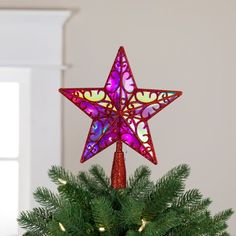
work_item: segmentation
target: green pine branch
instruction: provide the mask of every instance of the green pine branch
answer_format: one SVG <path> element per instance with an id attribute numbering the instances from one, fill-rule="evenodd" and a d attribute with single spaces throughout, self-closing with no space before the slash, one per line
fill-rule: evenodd
<path id="1" fill-rule="evenodd" d="M 126 197 L 121 204 L 121 208 L 119 212 L 119 219 L 120 227 L 130 229 L 133 225 L 134 229 L 136 225 L 140 225 L 141 223 L 143 212 L 144 206 L 144 202 L 137 201 L 136 199 L 130 196 L 128 197 Z"/>
<path id="2" fill-rule="evenodd" d="M 187 191 L 173 201 L 172 207 L 180 208 L 183 207 L 190 207 L 195 206 L 199 204 L 202 198 L 202 194 L 200 193 L 198 189 L 192 189 Z"/>
<path id="3" fill-rule="evenodd" d="M 115 213 L 112 207 L 112 204 L 107 198 L 103 197 L 99 197 L 94 199 L 91 201 L 91 208 L 93 217 L 95 222 L 95 226 L 96 226 L 98 230 L 102 228 L 105 232 L 106 231 L 110 232 L 116 223 L 115 219 L 116 221 Z"/>
<path id="4" fill-rule="evenodd" d="M 169 230 L 176 227 L 181 224 L 181 220 L 176 212 L 172 211 L 169 211 L 161 216 L 160 218 L 155 221 L 147 223 L 147 225 L 144 231 L 143 235 L 146 236 L 163 236 L 167 234 Z"/>
<path id="5" fill-rule="evenodd" d="M 36 235 L 46 236 L 48 232 L 46 227 L 48 222 L 52 219 L 52 216 L 50 212 L 43 208 L 34 208 L 32 209 L 34 210 L 30 211 L 21 212 L 18 221 L 22 228 L 27 229 L 29 230 L 31 234 Z"/>
<path id="6" fill-rule="evenodd" d="M 149 168 L 145 166 L 141 166 L 135 170 L 134 175 L 129 178 L 129 181 L 127 189 L 127 195 L 131 195 L 134 198 L 138 200 L 142 200 L 146 198 L 150 193 L 154 187 L 154 185 L 150 180 L 150 178 L 151 172 Z"/>
<path id="7" fill-rule="evenodd" d="M 49 190 L 48 189 L 43 187 L 38 187 L 40 188 L 37 188 L 33 195 L 34 195 L 35 200 L 48 210 L 53 211 L 53 210 L 57 210 L 62 204 L 60 199 L 59 196 L 53 193 Z"/>
<path id="8" fill-rule="evenodd" d="M 78 176 L 78 178 L 80 182 L 84 189 L 85 189 L 94 196 L 96 196 L 96 195 L 100 189 L 97 189 L 97 183 L 89 174 L 84 172 L 80 172 Z M 101 194 L 100 191 L 99 194 Z"/>
<path id="9" fill-rule="evenodd" d="M 104 190 L 108 192 L 110 191 L 111 187 L 110 183 L 110 179 L 106 176 L 104 169 L 100 166 L 96 165 L 94 165 L 90 168 L 89 172 L 93 178 L 94 181 L 97 182 L 98 185 Z"/>
<path id="10" fill-rule="evenodd" d="M 153 219 L 157 217 L 169 207 L 176 199 L 178 197 L 183 193 L 185 186 L 184 182 L 189 175 L 190 171 L 190 168 L 186 165 L 181 165 L 174 168 L 170 171 L 163 177 L 157 181 L 157 182 L 154 189 L 147 200 L 146 204 L 145 213 L 144 213 L 147 219 L 149 220 Z"/>

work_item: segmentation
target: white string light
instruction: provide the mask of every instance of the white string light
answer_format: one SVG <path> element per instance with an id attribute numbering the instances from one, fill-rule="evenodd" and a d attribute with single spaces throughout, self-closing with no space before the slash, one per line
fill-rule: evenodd
<path id="1" fill-rule="evenodd" d="M 148 222 L 145 220 L 143 219 L 141 220 L 142 224 L 138 230 L 140 232 L 142 232 Z"/>
<path id="2" fill-rule="evenodd" d="M 61 184 L 66 185 L 67 183 L 68 182 L 60 178 L 58 178 L 58 180 Z"/>
<path id="3" fill-rule="evenodd" d="M 65 232 L 66 231 L 65 228 L 62 223 L 59 222 L 59 227 L 61 231 Z"/>
<path id="4" fill-rule="evenodd" d="M 99 227 L 99 231 L 101 232 L 105 232 L 105 227 Z"/>

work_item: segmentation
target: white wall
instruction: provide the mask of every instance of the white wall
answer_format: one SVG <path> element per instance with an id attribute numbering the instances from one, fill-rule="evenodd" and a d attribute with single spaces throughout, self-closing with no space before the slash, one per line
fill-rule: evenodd
<path id="1" fill-rule="evenodd" d="M 236 151 L 235 147 L 236 131 L 235 121 L 236 117 L 234 92 L 236 84 L 236 72 L 235 68 L 236 54 L 236 1 L 230 0 L 182 0 L 176 1 L 152 0 L 148 1 L 134 0 L 124 0 L 116 1 L 102 0 L 58 1 L 56 5 L 52 0 L 46 0 L 36 4 L 31 1 L 16 1 L 6 4 L 0 4 L 4 6 L 53 7 L 71 7 L 79 10 L 68 23 L 66 28 L 65 63 L 72 64 L 72 68 L 65 72 L 64 87 L 103 86 L 119 46 L 125 46 L 136 81 L 139 87 L 184 90 L 184 95 L 149 122 L 154 142 L 159 159 L 159 166 L 154 166 L 136 153 L 127 148 L 127 167 L 129 174 L 141 164 L 145 164 L 152 168 L 154 180 L 176 165 L 182 163 L 189 163 L 192 168 L 192 174 L 188 182 L 188 187 L 199 187 L 203 193 L 213 199 L 213 210 L 216 211 L 231 207 L 236 208 L 236 194 L 235 177 Z M 83 164 L 79 163 L 80 157 L 89 127 L 90 120 L 72 104 L 64 99 L 64 154 L 64 165 L 74 171 L 88 168 L 93 164 L 97 163 L 102 165 L 110 172 L 114 146 L 102 152 L 91 160 Z M 232 234 L 236 234 L 235 215 L 230 222 L 230 230 Z"/>

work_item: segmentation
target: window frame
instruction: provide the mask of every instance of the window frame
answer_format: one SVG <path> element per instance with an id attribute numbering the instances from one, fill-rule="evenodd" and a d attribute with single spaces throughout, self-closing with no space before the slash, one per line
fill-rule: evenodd
<path id="1" fill-rule="evenodd" d="M 0 164 L 2 161 L 7 162 L 16 162 L 18 165 L 18 181 L 17 179 L 18 185 L 18 211 L 24 209 L 28 209 L 31 207 L 30 202 L 30 197 L 29 192 L 31 191 L 30 186 L 30 177 L 29 179 L 30 173 L 30 88 L 31 70 L 30 68 L 0 67 L 0 83 L 5 82 L 13 82 L 19 84 L 19 151 L 17 157 L 0 157 Z"/>
<path id="2" fill-rule="evenodd" d="M 61 86 L 62 71 L 66 68 L 63 64 L 63 33 L 64 25 L 71 15 L 71 11 L 67 10 L 0 10 L 0 35 L 1 39 L 0 50 L 0 68 L 17 68 L 30 70 L 30 81 L 28 85 L 23 83 L 22 88 L 28 90 L 23 96 L 27 96 L 27 101 L 28 111 L 22 111 L 20 115 L 20 124 L 23 128 L 25 132 L 20 132 L 23 137 L 20 137 L 21 147 L 21 159 L 19 163 L 19 212 L 23 210 L 29 210 L 36 205 L 32 193 L 38 186 L 42 186 L 54 188 L 47 176 L 47 172 L 51 165 L 61 165 L 62 153 L 62 140 L 61 131 L 62 127 L 61 116 L 61 97 L 57 91 Z M 22 235 L 23 230 L 19 229 L 19 235 Z"/>

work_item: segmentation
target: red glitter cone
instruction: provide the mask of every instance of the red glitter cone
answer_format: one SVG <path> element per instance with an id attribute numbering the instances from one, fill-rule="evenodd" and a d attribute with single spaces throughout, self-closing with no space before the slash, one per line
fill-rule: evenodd
<path id="1" fill-rule="evenodd" d="M 116 151 L 114 154 L 113 164 L 112 168 L 111 179 L 111 184 L 114 189 L 119 189 L 126 188 L 126 170 L 125 163 L 124 154 L 122 150 L 122 142 L 120 141 L 119 140 L 116 144 Z"/>

